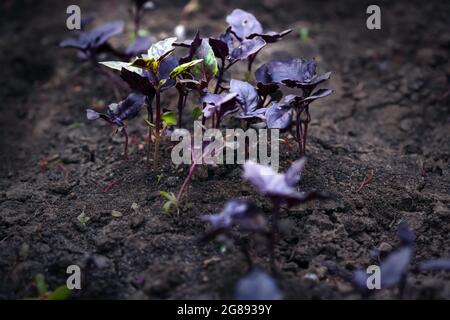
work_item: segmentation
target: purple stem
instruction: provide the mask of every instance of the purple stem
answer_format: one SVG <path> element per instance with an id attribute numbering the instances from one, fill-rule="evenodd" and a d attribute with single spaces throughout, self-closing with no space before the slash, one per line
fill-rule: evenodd
<path id="1" fill-rule="evenodd" d="M 278 235 L 279 231 L 278 227 L 278 223 L 280 211 L 280 203 L 277 199 L 272 199 L 273 208 L 272 219 L 272 224 L 270 242 L 270 249 L 271 253 L 270 260 L 272 269 L 275 274 L 277 267 L 276 269 L 275 248 L 278 241 Z"/>
<path id="2" fill-rule="evenodd" d="M 189 170 L 188 176 L 187 176 L 182 185 L 178 194 L 177 195 L 177 202 L 179 202 L 184 193 L 186 188 L 187 188 L 191 181 L 194 173 L 197 166 L 197 165 L 194 160 Z"/>
<path id="3" fill-rule="evenodd" d="M 122 133 L 125 138 L 124 153 L 124 157 L 127 161 L 128 157 L 128 149 L 129 139 L 127 131 L 125 125 L 122 130 Z"/>

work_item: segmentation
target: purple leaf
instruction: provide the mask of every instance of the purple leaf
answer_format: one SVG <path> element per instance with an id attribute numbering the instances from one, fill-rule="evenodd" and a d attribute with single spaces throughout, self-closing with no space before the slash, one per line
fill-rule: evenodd
<path id="1" fill-rule="evenodd" d="M 229 54 L 229 48 L 226 42 L 223 41 L 219 39 L 209 38 L 209 43 L 213 50 L 216 57 L 222 59 L 220 60 L 225 60 Z"/>
<path id="2" fill-rule="evenodd" d="M 241 105 L 244 109 L 246 113 L 254 112 L 257 108 L 259 103 L 259 99 L 257 91 L 252 85 L 247 82 L 233 79 L 230 82 L 230 93 L 237 93 L 237 100 Z"/>
<path id="3" fill-rule="evenodd" d="M 211 117 L 214 112 L 218 115 L 218 119 L 219 123 L 223 117 L 227 115 L 235 112 L 239 110 L 239 106 L 236 101 L 237 93 L 230 93 L 226 95 L 214 94 L 209 94 L 205 95 L 202 99 L 204 106 L 203 112 L 205 117 L 207 118 Z"/>
<path id="4" fill-rule="evenodd" d="M 312 89 L 319 84 L 329 79 L 331 72 L 318 76 L 316 74 L 316 66 L 317 64 L 314 60 L 308 61 L 301 59 L 291 59 L 293 60 L 281 61 L 272 61 L 263 65 L 255 71 L 256 80 L 264 84 L 274 83 L 286 85 L 290 87 L 296 87 Z"/>
<path id="5" fill-rule="evenodd" d="M 239 40 L 246 38 L 252 34 L 257 33 L 259 34 L 263 32 L 262 26 L 259 22 L 255 17 L 255 16 L 243 10 L 239 9 L 234 9 L 231 14 L 226 17 L 226 21 L 229 25 L 234 33 L 240 38 Z"/>
<path id="6" fill-rule="evenodd" d="M 386 289 L 390 289 L 396 287 L 401 283 L 408 272 L 412 257 L 414 251 L 412 247 L 402 247 L 389 255 L 381 262 L 380 268 L 381 288 Z M 364 294 L 368 293 L 367 280 L 370 275 L 364 269 L 356 269 L 349 278 L 344 276 L 344 279 L 348 281 L 360 292 Z"/>
<path id="7" fill-rule="evenodd" d="M 213 239 L 223 233 L 230 231 L 233 226 L 238 225 L 242 232 L 254 232 L 263 231 L 266 225 L 264 218 L 259 213 L 257 208 L 252 203 L 242 200 L 230 200 L 225 205 L 224 209 L 218 214 L 205 215 L 201 217 L 202 220 L 208 222 L 210 226 L 206 234 L 202 239 L 204 241 L 208 241 Z"/>
<path id="8" fill-rule="evenodd" d="M 272 31 L 264 33 L 254 33 L 250 35 L 246 38 L 251 39 L 252 39 L 256 37 L 260 37 L 267 43 L 272 43 L 276 42 L 291 32 L 292 32 L 292 29 L 288 29 L 279 33 L 277 32 Z"/>
<path id="9" fill-rule="evenodd" d="M 450 258 L 439 258 L 437 259 L 433 259 L 425 261 L 421 263 L 420 262 L 419 269 L 422 271 L 450 271 Z"/>
<path id="10" fill-rule="evenodd" d="M 78 49 L 82 51 L 95 51 L 108 41 L 112 37 L 117 35 L 123 32 L 124 27 L 124 23 L 121 21 L 115 21 L 106 23 L 87 32 L 81 32 L 78 37 L 65 39 L 60 44 L 61 47 Z"/>
<path id="11" fill-rule="evenodd" d="M 236 299 L 241 300 L 279 300 L 283 299 L 283 295 L 278 285 L 274 279 L 270 275 L 265 272 L 258 269 L 254 269 L 244 277 L 240 279 L 237 285 L 235 295 Z"/>
<path id="12" fill-rule="evenodd" d="M 133 91 L 143 94 L 149 97 L 153 97 L 156 91 L 154 87 L 151 83 L 149 77 L 149 71 L 145 71 L 141 74 L 131 71 L 126 68 L 122 68 L 120 73 L 120 77 L 126 82 Z"/>
<path id="13" fill-rule="evenodd" d="M 117 103 L 112 104 L 108 106 L 106 114 L 96 112 L 90 109 L 86 110 L 88 119 L 93 120 L 101 118 L 111 124 L 114 124 L 120 127 L 124 126 L 124 120 L 128 120 L 137 116 L 140 110 L 145 103 L 146 99 L 144 95 L 136 93 L 130 93 L 126 99 Z"/>
<path id="14" fill-rule="evenodd" d="M 319 89 L 311 95 L 300 101 L 310 103 L 320 98 L 326 97 L 330 95 L 333 91 L 334 90 L 328 89 Z"/>
<path id="15" fill-rule="evenodd" d="M 301 175 L 304 168 L 306 162 L 306 158 L 302 158 L 292 163 L 292 164 L 288 170 L 286 171 L 285 176 L 286 184 L 293 187 L 301 180 Z"/>
<path id="16" fill-rule="evenodd" d="M 244 111 L 234 117 L 240 119 L 247 119 L 256 118 L 265 119 L 266 108 L 262 108 L 258 109 L 260 101 L 257 90 L 251 85 L 247 82 L 233 79 L 230 82 L 230 92 L 238 93 L 237 100 L 242 107 Z"/>
<path id="17" fill-rule="evenodd" d="M 246 39 L 241 42 L 240 42 L 239 46 L 235 48 L 231 51 L 230 56 L 231 61 L 238 61 L 247 59 L 248 57 L 257 53 L 265 46 L 266 46 L 266 42 L 263 39 L 259 38 L 256 38 L 252 39 Z"/>
<path id="18" fill-rule="evenodd" d="M 96 120 L 100 118 L 100 114 L 97 112 L 91 109 L 86 109 L 86 116 L 88 120 L 92 120 L 90 121 Z"/>
<path id="19" fill-rule="evenodd" d="M 228 27 L 226 31 L 219 36 L 219 40 L 220 40 L 226 44 L 228 48 L 228 52 L 231 52 L 234 48 L 235 38 L 232 34 L 231 27 Z"/>
<path id="20" fill-rule="evenodd" d="M 396 286 L 403 280 L 407 273 L 413 256 L 414 249 L 410 246 L 406 246 L 401 248 L 387 256 L 381 264 L 380 266 L 381 272 L 381 288 L 391 288 Z"/>
<path id="21" fill-rule="evenodd" d="M 202 38 L 200 38 L 198 30 L 193 40 L 187 40 L 180 43 L 175 42 L 173 45 L 175 46 L 179 46 L 189 48 L 189 53 L 184 57 L 180 59 L 180 64 L 186 63 L 191 61 L 196 53 L 199 47 L 201 46 L 202 42 Z"/>
<path id="22" fill-rule="evenodd" d="M 292 116 L 293 118 L 291 107 L 287 105 L 280 105 L 279 103 L 273 102 L 267 110 L 265 115 L 267 126 L 267 128 L 272 129 L 285 129 L 291 126 L 292 120 Z"/>
<path id="23" fill-rule="evenodd" d="M 258 82 L 257 85 L 257 89 L 260 96 L 264 97 L 275 92 L 279 89 L 279 87 L 278 85 L 273 83 L 265 84 Z"/>
<path id="24" fill-rule="evenodd" d="M 244 172 L 243 177 L 247 180 L 262 194 L 277 201 L 285 202 L 288 206 L 292 206 L 301 203 L 316 199 L 323 199 L 331 197 L 328 193 L 314 192 L 298 192 L 295 187 L 295 182 L 298 181 L 300 173 L 303 168 L 304 160 L 300 159 L 293 163 L 291 167 L 286 174 L 276 173 L 270 166 L 258 164 L 254 162 L 249 161 L 244 164 Z"/>

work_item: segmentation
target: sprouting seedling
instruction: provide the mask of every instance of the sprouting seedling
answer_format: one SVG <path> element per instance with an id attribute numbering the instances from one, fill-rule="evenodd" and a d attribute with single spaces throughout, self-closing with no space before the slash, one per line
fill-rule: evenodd
<path id="1" fill-rule="evenodd" d="M 92 121 L 93 120 L 102 119 L 112 125 L 118 127 L 118 131 L 122 133 L 125 138 L 124 153 L 126 159 L 128 155 L 128 134 L 126 128 L 125 121 L 133 118 L 137 116 L 142 107 L 144 106 L 146 97 L 144 95 L 136 93 L 131 93 L 126 99 L 118 103 L 114 103 L 108 106 L 106 113 L 100 113 L 95 111 L 91 109 L 86 110 L 87 119 Z"/>
<path id="2" fill-rule="evenodd" d="M 414 256 L 415 246 L 415 235 L 406 223 L 399 224 L 398 233 L 400 244 L 397 249 L 384 258 L 380 265 L 380 272 L 381 288 L 386 289 L 399 288 L 399 295 L 401 298 L 406 283 L 406 279 L 409 271 L 411 262 Z M 345 270 L 335 266 L 329 266 L 328 268 L 330 272 L 339 276 L 350 283 L 356 291 L 365 296 L 367 296 L 374 291 L 368 289 L 367 282 L 369 275 L 365 269 L 357 269 L 351 273 L 350 273 Z"/>
<path id="3" fill-rule="evenodd" d="M 60 47 L 67 48 L 73 48 L 79 51 L 81 58 L 91 60 L 89 61 L 97 62 L 98 53 L 107 52 L 115 54 L 119 53 L 107 42 L 113 37 L 122 33 L 124 29 L 124 25 L 123 21 L 112 21 L 99 26 L 89 31 L 79 33 L 77 37 L 67 38 L 60 43 Z"/>
<path id="4" fill-rule="evenodd" d="M 209 223 L 209 227 L 204 235 L 201 239 L 202 242 L 209 241 L 216 239 L 220 239 L 232 242 L 240 247 L 247 260 L 249 267 L 252 267 L 253 263 L 253 258 L 248 247 L 247 242 L 243 241 L 239 236 L 234 235 L 233 228 L 237 227 L 241 233 L 258 234 L 268 237 L 269 234 L 266 221 L 261 214 L 259 209 L 252 203 L 244 200 L 230 200 L 225 205 L 223 210 L 219 214 L 203 215 L 201 219 Z"/>
<path id="5" fill-rule="evenodd" d="M 89 31 L 82 31 L 75 37 L 67 38 L 60 43 L 60 47 L 65 48 L 72 48 L 77 50 L 78 54 L 81 59 L 89 61 L 93 67 L 103 73 L 106 78 L 111 82 L 116 98 L 120 98 L 119 88 L 123 88 L 121 82 L 112 74 L 100 68 L 98 64 L 99 55 L 102 53 L 109 53 L 117 57 L 125 59 L 128 58 L 126 54 L 116 49 L 107 42 L 112 38 L 122 33 L 124 29 L 124 25 L 123 21 L 112 21 L 99 26 Z"/>
<path id="6" fill-rule="evenodd" d="M 330 198 L 330 194 L 325 192 L 315 192 L 317 191 L 301 192 L 297 191 L 296 186 L 300 179 L 305 163 L 305 159 L 301 159 L 294 162 L 288 170 L 284 173 L 276 173 L 271 167 L 267 165 L 258 164 L 250 160 L 244 164 L 244 170 L 243 177 L 251 183 L 259 193 L 268 198 L 272 204 L 272 229 L 271 252 L 272 267 L 275 267 L 275 260 L 274 251 L 278 236 L 278 222 L 281 206 L 285 205 L 289 207 L 303 203 L 315 199 L 326 199 Z"/>
<path id="7" fill-rule="evenodd" d="M 157 166 L 159 157 L 159 142 L 163 125 L 161 117 L 162 113 L 161 102 L 161 93 L 176 85 L 176 77 L 187 69 L 193 67 L 198 61 L 179 65 L 178 60 L 172 54 L 174 50 L 173 45 L 177 38 L 168 38 L 152 45 L 146 54 L 130 63 L 124 62 L 101 62 L 106 66 L 116 70 L 120 70 L 122 79 L 134 90 L 142 93 L 147 96 L 148 111 L 147 122 L 154 125 L 155 137 L 154 160 L 155 166 Z M 150 157 L 150 146 L 152 138 L 152 126 L 149 126 L 148 141 L 148 160 Z M 154 120 L 152 105 L 153 100 L 155 100 L 156 110 Z"/>
<path id="8" fill-rule="evenodd" d="M 424 272 L 443 271 L 450 271 L 450 259 L 446 258 L 437 258 L 424 261 L 418 264 L 418 268 L 413 269 L 411 265 L 414 258 L 415 250 L 415 234 L 406 223 L 402 222 L 398 228 L 398 237 L 400 242 L 399 246 L 382 260 L 380 266 L 380 271 L 381 289 L 389 289 L 398 288 L 399 297 L 403 297 L 403 295 L 406 284 L 408 274 L 413 270 Z M 351 273 L 341 268 L 334 266 L 329 266 L 329 271 L 339 276 L 350 283 L 356 291 L 365 296 L 370 295 L 373 291 L 368 289 L 367 282 L 369 276 L 364 269 L 357 269 Z"/>
<path id="9" fill-rule="evenodd" d="M 35 278 L 35 285 L 38 293 L 37 297 L 29 298 L 24 298 L 27 300 L 66 300 L 70 298 L 71 291 L 65 285 L 58 287 L 55 290 L 51 291 L 48 289 L 48 285 L 46 284 L 44 274 L 37 274 Z"/>
<path id="10" fill-rule="evenodd" d="M 134 33 L 135 37 L 138 37 L 140 33 L 141 29 L 140 29 L 142 17 L 144 13 L 145 10 L 149 10 L 153 9 L 155 5 L 152 1 L 146 0 L 133 0 L 131 1 L 133 5 L 133 6 L 129 8 L 130 15 L 131 15 L 133 19 L 134 29 Z"/>
<path id="11" fill-rule="evenodd" d="M 268 128 L 286 129 L 291 127 L 293 117 L 295 112 L 295 118 L 296 134 L 294 135 L 299 145 L 299 149 L 300 155 L 305 154 L 307 134 L 308 126 L 311 120 L 309 109 L 310 103 L 320 98 L 326 97 L 332 93 L 332 90 L 326 89 L 319 89 L 314 92 L 316 87 L 330 78 L 330 72 L 320 75 L 316 75 L 316 68 L 317 64 L 314 60 L 308 61 L 301 59 L 294 59 L 285 61 L 272 61 L 263 65 L 256 70 L 255 74 L 258 86 L 277 85 L 283 85 L 292 88 L 298 88 L 302 89 L 302 96 L 289 95 L 280 103 L 273 102 L 267 111 L 266 116 L 266 122 Z"/>
<path id="12" fill-rule="evenodd" d="M 176 197 L 173 192 L 160 191 L 160 196 L 161 196 L 167 200 L 162 207 L 163 211 L 167 214 L 171 212 L 171 210 L 175 209 L 176 210 L 178 215 L 179 215 L 179 205 L 178 201 Z"/>
<path id="13" fill-rule="evenodd" d="M 278 284 L 274 278 L 264 271 L 258 268 L 253 268 L 243 277 L 238 281 L 235 291 L 235 298 L 238 300 L 283 300 L 283 294 L 280 289 Z"/>

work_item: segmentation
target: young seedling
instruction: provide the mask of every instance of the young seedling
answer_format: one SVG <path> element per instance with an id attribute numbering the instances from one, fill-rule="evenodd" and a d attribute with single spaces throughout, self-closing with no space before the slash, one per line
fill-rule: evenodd
<path id="1" fill-rule="evenodd" d="M 210 226 L 206 233 L 201 239 L 202 242 L 209 241 L 216 239 L 221 239 L 226 241 L 230 241 L 239 247 L 245 256 L 250 269 L 252 267 L 254 262 L 247 242 L 237 235 L 232 232 L 236 226 L 241 233 L 247 233 L 251 235 L 258 234 L 268 237 L 269 233 L 266 222 L 259 209 L 253 204 L 249 202 L 241 200 L 230 200 L 225 205 L 224 209 L 218 214 L 205 215 L 201 217 L 202 220 L 208 222 Z"/>
<path id="2" fill-rule="evenodd" d="M 112 82 L 115 95 L 119 98 L 118 88 L 121 88 L 121 83 L 111 74 L 99 68 L 98 62 L 98 58 L 101 53 L 110 53 L 120 58 L 124 58 L 127 56 L 113 47 L 107 42 L 113 37 L 122 33 L 124 29 L 124 25 L 123 21 L 115 21 L 106 23 L 86 32 L 82 31 L 75 37 L 67 38 L 60 43 L 60 47 L 65 48 L 72 48 L 77 50 L 80 58 L 84 60 L 88 60 L 92 65 L 93 67 L 101 72 Z"/>
<path id="3" fill-rule="evenodd" d="M 149 10 L 154 8 L 154 5 L 152 1 L 146 0 L 132 0 L 132 5 L 129 9 L 130 14 L 133 20 L 134 28 L 134 34 L 136 38 L 139 37 L 142 17 L 144 13 L 145 10 Z"/>
<path id="4" fill-rule="evenodd" d="M 414 256 L 415 246 L 415 236 L 414 234 L 407 224 L 403 223 L 399 225 L 398 234 L 400 242 L 399 247 L 385 258 L 380 265 L 380 270 L 381 288 L 386 289 L 399 288 L 399 297 L 402 297 L 406 282 L 406 280 L 410 267 L 411 262 Z M 340 276 L 343 280 L 347 281 L 353 286 L 354 290 L 358 292 L 364 297 L 366 297 L 374 291 L 369 289 L 367 285 L 367 280 L 370 275 L 366 271 L 365 269 L 357 269 L 351 273 L 341 268 L 333 266 L 329 266 L 328 268 L 331 273 Z"/>
<path id="5" fill-rule="evenodd" d="M 93 121 L 93 120 L 102 119 L 108 123 L 112 125 L 117 127 L 116 132 L 121 132 L 125 138 L 124 153 L 124 157 L 127 158 L 128 156 L 128 135 L 124 121 L 131 119 L 137 116 L 142 107 L 144 106 L 146 97 L 144 95 L 136 93 L 131 93 L 126 99 L 118 103 L 114 103 L 108 106 L 106 113 L 100 113 L 95 111 L 91 109 L 86 110 L 87 119 Z"/>
<path id="6" fill-rule="evenodd" d="M 72 48 L 78 50 L 80 58 L 96 63 L 98 62 L 97 58 L 99 54 L 105 52 L 119 55 L 119 57 L 123 56 L 115 50 L 108 42 L 113 37 L 122 33 L 124 29 L 124 21 L 112 21 L 99 26 L 89 31 L 83 32 L 85 31 L 80 32 L 76 37 L 67 38 L 60 43 L 60 47 L 67 48 Z"/>
<path id="7" fill-rule="evenodd" d="M 272 222 L 271 257 L 272 267 L 275 268 L 275 246 L 278 240 L 278 223 L 281 206 L 285 205 L 289 207 L 307 202 L 314 199 L 326 199 L 330 198 L 330 194 L 325 192 L 315 192 L 317 191 L 301 192 L 297 191 L 296 186 L 300 179 L 305 163 L 305 159 L 301 159 L 294 162 L 288 170 L 284 173 L 276 173 L 270 166 L 258 164 L 254 162 L 249 161 L 244 164 L 244 169 L 243 178 L 247 180 L 254 186 L 256 190 L 271 201 L 272 205 Z"/>
<path id="8" fill-rule="evenodd" d="M 161 196 L 167 200 L 162 207 L 163 211 L 167 214 L 169 213 L 174 209 L 176 210 L 178 215 L 179 215 L 180 211 L 178 201 L 174 194 L 170 192 L 162 191 L 160 191 L 160 196 Z"/>
<path id="9" fill-rule="evenodd" d="M 317 75 L 316 70 L 317 64 L 314 60 L 308 61 L 301 59 L 294 59 L 285 61 L 272 61 L 263 65 L 256 70 L 255 74 L 258 86 L 277 85 L 281 85 L 293 88 L 298 88 L 302 89 L 302 96 L 290 95 L 286 96 L 280 103 L 273 102 L 267 111 L 266 116 L 266 122 L 268 128 L 286 129 L 290 128 L 293 121 L 294 111 L 295 113 L 295 126 L 296 130 L 295 137 L 298 143 L 300 156 L 305 154 L 308 126 L 311 120 L 309 109 L 310 103 L 320 98 L 326 97 L 333 92 L 329 89 L 319 89 L 313 92 L 316 87 L 330 78 L 331 73 L 328 72 L 322 75 Z"/>
<path id="10" fill-rule="evenodd" d="M 153 126 L 155 131 L 154 160 L 155 168 L 158 164 L 159 160 L 159 144 L 163 127 L 161 100 L 161 93 L 175 86 L 176 82 L 175 78 L 184 71 L 196 65 L 200 60 L 180 65 L 177 60 L 172 54 L 174 50 L 173 45 L 177 38 L 168 38 L 152 45 L 146 54 L 130 63 L 113 61 L 105 62 L 101 63 L 110 68 L 121 71 L 121 78 L 134 90 L 142 93 L 147 96 L 148 111 L 147 124 L 149 124 L 148 143 L 148 151 L 147 158 L 149 161 L 150 155 L 150 146 L 152 138 L 152 132 Z M 156 110 L 155 119 L 153 119 L 152 101 L 155 100 Z"/>
<path id="11" fill-rule="evenodd" d="M 47 284 L 46 284 L 44 275 L 38 273 L 35 278 L 35 285 L 37 289 L 38 293 L 37 297 L 29 298 L 24 299 L 27 300 L 66 300 L 70 298 L 71 293 L 69 289 L 68 289 L 66 285 L 61 286 L 52 291 L 49 290 Z"/>

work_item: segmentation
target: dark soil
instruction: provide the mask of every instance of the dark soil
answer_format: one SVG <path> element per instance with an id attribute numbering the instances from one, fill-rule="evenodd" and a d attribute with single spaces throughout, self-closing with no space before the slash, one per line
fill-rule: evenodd
<path id="1" fill-rule="evenodd" d="M 130 161 L 122 161 L 122 137 L 111 137 L 110 126 L 85 121 L 85 107 L 113 102 L 114 96 L 106 80 L 77 59 L 75 52 L 59 49 L 56 44 L 70 33 L 65 28 L 65 8 L 74 1 L 6 1 L 0 3 L 0 64 L 3 68 L 0 83 L 0 298 L 21 298 L 37 295 L 33 280 L 36 274 L 43 273 L 51 289 L 65 283 L 67 266 L 78 263 L 83 269 L 83 289 L 74 293 L 73 298 L 154 299 L 198 298 L 212 299 L 232 297 L 235 283 L 246 271 L 245 259 L 237 248 L 230 247 L 224 252 L 218 243 L 199 245 L 197 241 L 206 226 L 198 219 L 201 214 L 219 212 L 226 200 L 233 198 L 252 199 L 268 213 L 271 206 L 242 181 L 240 166 L 218 167 L 195 179 L 179 215 L 163 213 L 158 190 L 177 191 L 187 173 L 186 167 L 176 169 L 168 159 L 158 171 L 146 167 L 144 141 L 145 128 L 140 119 L 131 122 L 132 141 Z M 370 31 L 365 27 L 367 2 L 363 1 L 214 1 L 185 20 L 190 37 L 198 28 L 206 35 L 219 33 L 225 26 L 225 17 L 235 6 L 253 12 L 268 29 L 279 30 L 293 28 L 295 32 L 283 41 L 264 49 L 257 62 L 290 57 L 316 58 L 322 71 L 333 71 L 331 86 L 336 93 L 312 107 L 307 169 L 300 188 L 332 191 L 338 198 L 328 202 L 315 202 L 282 212 L 282 238 L 277 249 L 281 285 L 288 299 L 358 299 L 347 284 L 327 272 L 324 263 L 332 262 L 349 270 L 372 263 L 370 251 L 381 246 L 384 250 L 397 246 L 396 229 L 400 221 L 407 221 L 417 234 L 417 250 L 414 263 L 433 257 L 450 257 L 450 197 L 449 158 L 450 134 L 449 83 L 446 77 L 450 72 L 450 1 L 378 1 L 382 9 L 382 30 Z M 424 274 L 412 272 L 406 283 L 405 298 L 450 299 L 450 273 Z M 156 39 L 170 35 L 179 20 L 184 1 L 166 1 L 144 17 L 144 24 Z M 128 20 L 127 30 L 132 30 L 125 1 L 79 1 L 83 12 L 95 12 L 98 23 L 114 19 Z M 282 168 L 296 158 L 296 151 L 283 146 Z M 381 290 L 372 297 L 383 299 L 396 298 L 396 291 Z M 175 108 L 176 97 L 170 94 L 163 97 L 165 108 Z M 309 29 L 309 40 L 301 43 L 297 32 L 302 26 Z M 261 266 L 268 267 L 268 253 L 262 250 L 258 255 Z M 372 171 L 373 181 L 358 192 L 359 185 Z M 90 220 L 84 225 L 77 218 L 83 212 Z M 115 39 L 115 44 L 126 45 L 126 35 Z M 122 217 L 111 216 L 112 209 L 122 212 Z M 140 207 L 136 210 L 130 208 L 134 202 Z"/>

